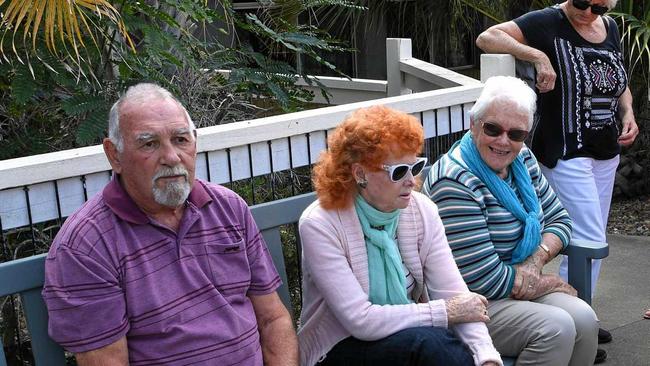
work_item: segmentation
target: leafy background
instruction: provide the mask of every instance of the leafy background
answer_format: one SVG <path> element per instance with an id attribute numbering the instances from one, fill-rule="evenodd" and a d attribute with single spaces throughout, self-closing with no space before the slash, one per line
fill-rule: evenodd
<path id="1" fill-rule="evenodd" d="M 0 47 L 0 160 L 99 143 L 104 135 L 108 111 L 121 90 L 139 81 L 152 81 L 167 87 L 186 104 L 198 127 L 252 118 L 264 113 L 290 112 L 302 109 L 313 99 L 313 94 L 293 84 L 306 73 L 292 66 L 296 58 L 306 58 L 336 72 L 335 66 L 319 56 L 319 51 L 346 52 L 347 48 L 318 28 L 299 24 L 289 16 L 285 19 L 270 16 L 269 10 L 245 13 L 235 11 L 231 2 L 151 0 L 144 1 L 120 0 L 109 3 L 103 0 L 58 0 L 8 1 L 0 0 L 2 34 Z M 330 5 L 329 0 L 312 3 L 297 2 L 296 13 L 310 11 L 311 7 Z M 257 41 L 255 45 L 241 41 L 240 34 L 253 34 Z M 209 70 L 232 69 L 228 77 Z M 319 83 L 311 79 L 305 79 L 309 83 Z"/>

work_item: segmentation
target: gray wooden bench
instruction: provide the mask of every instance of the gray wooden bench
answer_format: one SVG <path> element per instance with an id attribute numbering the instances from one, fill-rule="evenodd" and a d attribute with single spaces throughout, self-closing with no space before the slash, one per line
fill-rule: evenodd
<path id="1" fill-rule="evenodd" d="M 60 366 L 65 365 L 64 351 L 47 336 L 47 312 L 40 294 L 43 283 L 45 254 L 26 258 L 0 264 L 0 297 L 15 294 L 20 295 L 31 339 L 31 344 L 36 366 L 49 365 Z M 286 225 L 296 225 L 302 212 L 315 198 L 314 192 L 294 197 L 253 206 L 252 213 L 267 243 L 276 266 L 282 277 L 283 285 L 279 290 L 279 295 L 289 310 L 292 311 L 281 237 L 281 228 Z M 569 257 L 569 281 L 578 291 L 580 297 L 590 303 L 591 293 L 591 258 L 605 258 L 608 254 L 608 247 L 606 243 L 600 243 L 574 240 L 565 252 Z M 5 355 L 0 347 L 0 366 L 6 366 Z M 297 237 L 298 253 L 300 253 L 300 241 Z M 508 359 L 505 364 L 513 364 L 513 359 Z"/>

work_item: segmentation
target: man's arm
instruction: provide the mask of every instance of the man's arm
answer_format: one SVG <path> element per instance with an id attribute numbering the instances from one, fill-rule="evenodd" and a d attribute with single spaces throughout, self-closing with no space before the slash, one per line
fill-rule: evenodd
<path id="1" fill-rule="evenodd" d="M 533 63 L 537 73 L 536 87 L 543 93 L 553 90 L 556 77 L 555 73 L 549 59 L 545 53 L 535 48 L 528 46 L 525 38 L 519 26 L 513 20 L 490 27 L 477 37 L 476 45 L 484 51 L 488 53 L 504 53 L 513 55 L 517 59 Z"/>
<path id="2" fill-rule="evenodd" d="M 128 351 L 126 337 L 122 337 L 122 338 L 113 343 L 98 349 L 90 351 L 77 353 L 75 355 L 78 366 L 129 366 L 128 355 Z"/>
<path id="3" fill-rule="evenodd" d="M 278 296 L 277 291 L 269 294 L 256 296 L 252 295 L 250 297 L 256 315 L 259 332 L 260 333 L 264 364 L 268 366 L 299 366 L 298 343 L 297 338 L 290 315 Z"/>

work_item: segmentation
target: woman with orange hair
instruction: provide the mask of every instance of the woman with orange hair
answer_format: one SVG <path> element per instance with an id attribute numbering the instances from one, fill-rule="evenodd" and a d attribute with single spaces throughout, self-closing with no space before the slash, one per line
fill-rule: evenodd
<path id="1" fill-rule="evenodd" d="M 415 191 L 417 177 L 426 165 L 426 158 L 417 157 L 423 146 L 423 130 L 416 118 L 382 106 L 354 111 L 329 138 L 329 151 L 323 153 L 314 171 L 314 183 L 319 199 L 307 208 L 300 219 L 299 227 L 303 248 L 303 305 L 299 332 L 301 366 L 356 365 L 502 365 L 501 359 L 493 345 L 484 322 L 489 320 L 486 309 L 487 300 L 483 296 L 469 292 L 454 262 L 436 206 L 425 196 Z"/>

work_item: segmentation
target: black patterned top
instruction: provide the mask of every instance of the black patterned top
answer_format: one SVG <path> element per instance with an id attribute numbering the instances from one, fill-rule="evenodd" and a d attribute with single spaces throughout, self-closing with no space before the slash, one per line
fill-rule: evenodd
<path id="1" fill-rule="evenodd" d="M 586 40 L 574 29 L 563 11 L 557 5 L 528 13 L 514 20 L 521 30 L 528 45 L 542 51 L 548 56 L 557 76 L 554 90 L 547 93 L 539 94 L 538 107 L 539 117 L 533 132 L 530 145 L 535 155 L 541 163 L 550 168 L 555 167 L 558 159 L 566 160 L 577 157 L 590 157 L 601 160 L 613 158 L 621 152 L 617 141 L 620 131 L 620 121 L 618 115 L 618 99 L 626 89 L 628 82 L 620 49 L 620 37 L 615 22 L 608 16 L 602 17 L 607 33 L 605 40 L 600 43 L 593 43 Z"/>

